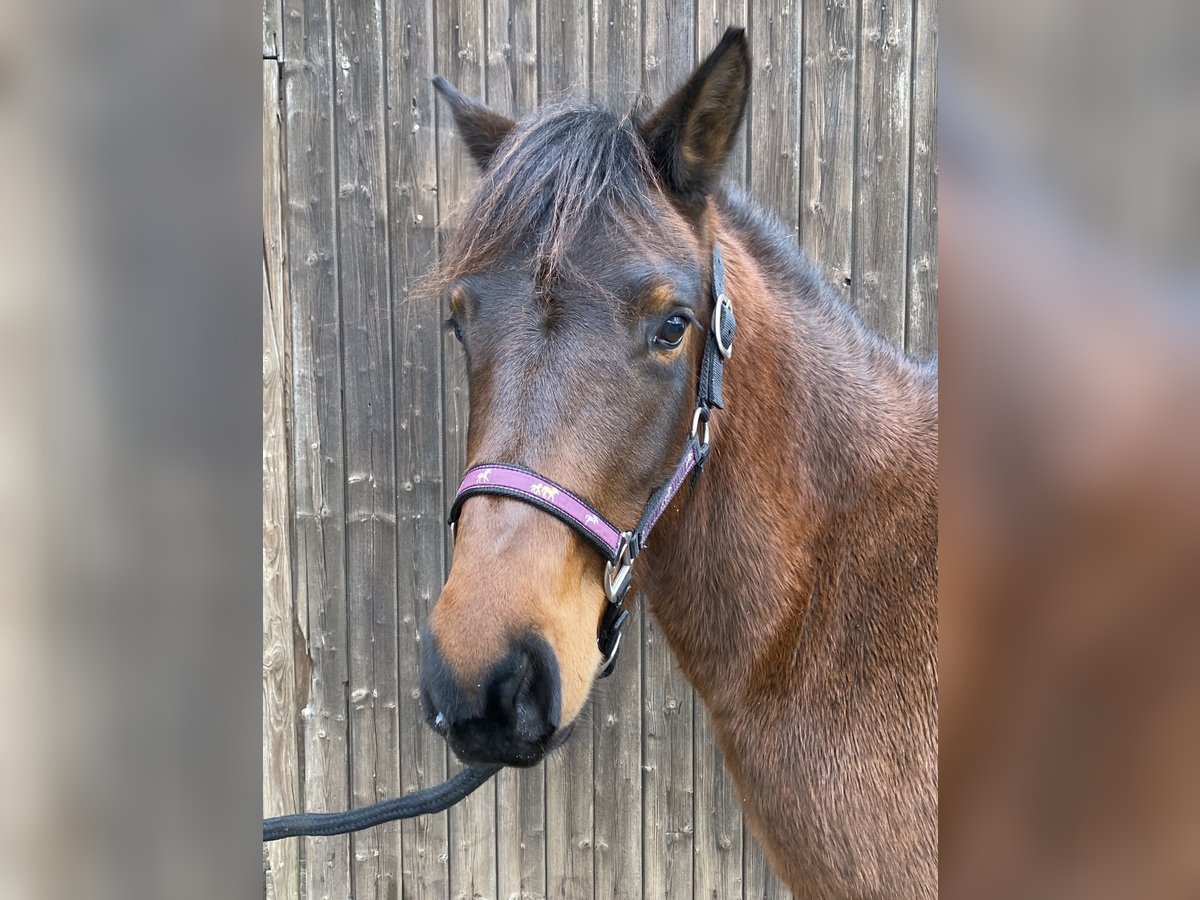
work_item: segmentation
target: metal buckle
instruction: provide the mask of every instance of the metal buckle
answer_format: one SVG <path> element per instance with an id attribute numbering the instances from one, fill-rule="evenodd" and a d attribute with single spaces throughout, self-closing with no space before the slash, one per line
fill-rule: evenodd
<path id="1" fill-rule="evenodd" d="M 696 407 L 693 417 L 691 428 L 691 437 L 697 438 L 701 421 L 704 426 L 703 439 L 700 445 L 701 452 L 706 450 L 710 442 L 711 427 L 709 411 L 705 406 L 700 405 Z"/>
<path id="2" fill-rule="evenodd" d="M 732 352 L 732 345 L 726 345 L 723 341 L 723 322 L 725 311 L 731 309 L 731 304 L 726 294 L 723 292 L 718 295 L 714 308 L 711 323 L 711 329 L 719 352 L 724 359 L 730 359 Z"/>
<path id="3" fill-rule="evenodd" d="M 631 532 L 623 532 L 620 536 L 616 565 L 613 561 L 606 562 L 604 585 L 605 594 L 609 602 L 619 605 L 622 601 L 631 581 L 633 557 L 632 552 L 632 540 L 633 536 Z"/>

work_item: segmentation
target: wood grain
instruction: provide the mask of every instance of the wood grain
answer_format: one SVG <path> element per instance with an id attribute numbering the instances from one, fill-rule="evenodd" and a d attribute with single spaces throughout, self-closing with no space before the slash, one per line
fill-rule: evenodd
<path id="1" fill-rule="evenodd" d="M 434 71 L 434 0 L 405 0 L 386 17 L 388 95 L 386 128 L 389 172 L 392 322 L 395 387 L 399 723 L 399 761 L 402 792 L 406 794 L 444 781 L 447 773 L 446 743 L 424 724 L 419 698 L 419 630 L 427 619 L 442 584 L 445 561 L 443 512 L 441 311 L 436 300 L 420 295 L 420 280 L 436 262 L 438 212 L 436 111 L 430 73 Z M 441 813 L 401 822 L 402 897 L 443 900 L 449 895 L 449 814 Z"/>
<path id="2" fill-rule="evenodd" d="M 909 244 L 907 249 L 908 291 L 905 345 L 909 352 L 921 358 L 931 358 L 936 351 L 938 330 L 937 277 L 937 8 L 935 0 L 914 0 L 912 117 L 911 148 L 912 166 L 909 191 Z"/>
<path id="3" fill-rule="evenodd" d="M 300 809 L 299 730 L 294 635 L 297 627 L 293 608 L 290 468 L 289 451 L 289 372 L 290 307 L 286 287 L 282 203 L 285 196 L 279 65 L 275 60 L 263 60 L 264 117 L 263 122 L 263 704 L 263 816 L 290 814 Z M 299 842 L 276 842 L 267 846 L 272 888 L 277 898 L 299 898 Z"/>
<path id="4" fill-rule="evenodd" d="M 855 174 L 854 278 L 851 299 L 867 324 L 901 347 L 905 337 L 905 305 L 899 298 L 906 296 L 909 162 L 911 102 L 912 0 L 861 0 L 859 30 L 860 75 L 859 79 L 857 168 Z"/>
<path id="5" fill-rule="evenodd" d="M 802 69 L 803 89 L 800 234 L 801 246 L 827 279 L 848 294 L 853 278 L 852 261 L 857 90 L 856 62 L 858 55 L 856 0 L 804 0 L 802 13 L 803 57 Z"/>
<path id="6" fill-rule="evenodd" d="M 345 508 L 341 350 L 341 314 L 338 290 L 339 249 L 336 230 L 331 25 L 326 4 L 317 0 L 284 0 L 283 73 L 288 200 L 285 221 L 292 306 L 293 467 L 296 571 L 295 604 L 305 648 L 306 673 L 300 680 L 308 695 L 301 713 L 303 726 L 304 808 L 308 811 L 345 810 L 350 804 L 348 726 Z M 305 839 L 303 850 L 306 895 L 340 897 L 352 894 L 348 837 Z"/>
<path id="7" fill-rule="evenodd" d="M 337 175 L 337 203 L 343 347 L 343 401 L 345 406 L 347 599 L 349 610 L 349 681 L 352 803 L 359 807 L 400 794 L 397 641 L 395 427 L 393 391 L 388 202 L 384 116 L 385 72 L 381 2 L 334 3 L 335 123 Z M 353 884 L 356 898 L 395 896 L 400 865 L 399 823 L 389 823 L 353 835 Z"/>
<path id="8" fill-rule="evenodd" d="M 800 185 L 799 168 L 801 155 L 800 54 L 802 12 L 800 0 L 765 0 L 753 6 L 753 27 L 749 33 L 753 70 L 753 90 L 748 112 L 748 133 L 750 141 L 749 192 L 776 216 L 794 238 L 798 235 Z"/>

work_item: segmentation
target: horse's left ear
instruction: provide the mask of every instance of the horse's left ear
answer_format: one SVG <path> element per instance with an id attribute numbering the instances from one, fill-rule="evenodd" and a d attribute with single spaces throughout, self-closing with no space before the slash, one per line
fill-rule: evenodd
<path id="1" fill-rule="evenodd" d="M 432 78 L 432 84 L 448 102 L 458 131 L 472 157 L 481 170 L 486 168 L 496 150 L 514 126 L 513 120 L 490 109 L 482 103 L 459 90 L 440 74 Z"/>
<path id="2" fill-rule="evenodd" d="M 666 188 L 688 206 L 702 207 L 706 196 L 722 173 L 743 117 L 749 93 L 751 72 L 749 48 L 744 28 L 729 28 L 715 48 L 679 89 L 641 124 L 640 130 L 654 164 Z"/>

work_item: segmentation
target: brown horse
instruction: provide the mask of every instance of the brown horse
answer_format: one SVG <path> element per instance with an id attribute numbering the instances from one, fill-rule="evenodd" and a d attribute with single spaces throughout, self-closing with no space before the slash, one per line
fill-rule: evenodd
<path id="1" fill-rule="evenodd" d="M 683 670 L 708 706 L 751 825 L 797 897 L 933 897 L 937 889 L 937 387 L 935 371 L 911 361 L 866 328 L 805 261 L 789 237 L 720 177 L 748 100 L 751 63 L 741 29 L 730 31 L 684 85 L 659 108 L 621 116 L 584 104 L 557 104 L 517 124 L 437 80 L 483 178 L 447 251 L 437 284 L 453 312 L 450 324 L 466 350 L 470 395 L 468 462 L 498 461 L 531 469 L 585 501 L 623 529 L 632 529 L 653 491 L 671 476 L 689 435 L 713 310 L 714 244 L 725 258 L 725 290 L 737 314 L 735 352 L 724 366 L 724 409 L 713 411 L 709 453 L 701 473 L 671 501 L 633 567 L 634 590 L 646 597 Z M 607 609 L 604 561 L 584 535 L 526 501 L 483 494 L 462 506 L 451 574 L 430 618 L 422 668 L 423 701 L 430 720 L 464 762 L 530 765 L 567 739 L 603 663 L 596 635 Z"/>

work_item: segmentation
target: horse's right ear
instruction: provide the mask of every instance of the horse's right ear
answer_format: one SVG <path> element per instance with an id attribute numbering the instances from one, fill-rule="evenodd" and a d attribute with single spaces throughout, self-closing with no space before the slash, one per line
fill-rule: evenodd
<path id="1" fill-rule="evenodd" d="M 458 131 L 469 152 L 481 170 L 486 168 L 496 150 L 514 126 L 513 120 L 490 109 L 482 103 L 459 90 L 440 74 L 432 78 L 432 84 L 448 102 Z"/>
<path id="2" fill-rule="evenodd" d="M 702 206 L 706 196 L 722 173 L 744 114 L 749 93 L 751 72 L 749 48 L 744 28 L 729 28 L 715 48 L 679 89 L 641 124 L 640 129 L 654 164 L 666 188 L 688 206 Z"/>

